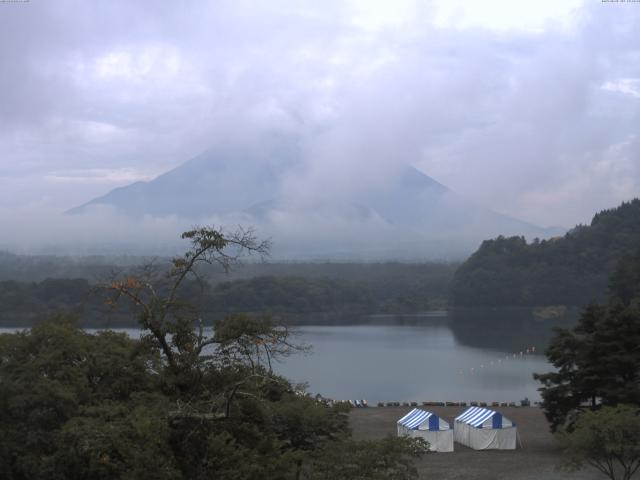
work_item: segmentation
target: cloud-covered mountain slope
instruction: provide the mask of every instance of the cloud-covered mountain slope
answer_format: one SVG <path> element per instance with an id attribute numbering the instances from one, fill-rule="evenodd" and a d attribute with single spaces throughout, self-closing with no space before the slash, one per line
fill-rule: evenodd
<path id="1" fill-rule="evenodd" d="M 520 235 L 545 237 L 557 233 L 495 212 L 477 205 L 409 165 L 385 172 L 385 179 L 374 186 L 358 185 L 359 178 L 353 178 L 354 191 L 335 192 L 319 183 L 308 182 L 301 150 L 296 143 L 279 139 L 255 148 L 250 146 L 213 148 L 148 182 L 139 182 L 116 189 L 68 212 L 75 214 L 90 213 L 93 207 L 105 206 L 124 216 L 176 217 L 192 223 L 240 224 L 255 226 L 261 232 L 272 237 L 281 256 L 326 257 L 381 257 L 400 258 L 461 256 L 475 248 L 482 239 L 499 235 Z"/>

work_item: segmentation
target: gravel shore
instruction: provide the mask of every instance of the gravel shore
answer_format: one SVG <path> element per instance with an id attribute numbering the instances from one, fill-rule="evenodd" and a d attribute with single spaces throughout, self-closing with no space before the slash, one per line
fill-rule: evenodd
<path id="1" fill-rule="evenodd" d="M 562 458 L 542 411 L 536 407 L 521 408 L 511 407 L 494 408 L 517 424 L 523 447 L 513 451 L 477 451 L 455 443 L 453 453 L 430 453 L 417 460 L 417 465 L 421 478 L 443 480 L 453 479 L 478 480 L 558 480 L 562 479 L 599 480 L 605 478 L 597 471 L 590 469 L 571 474 L 556 469 Z M 353 409 L 350 415 L 350 422 L 354 439 L 362 440 L 383 438 L 388 435 L 396 435 L 396 421 L 413 408 L 411 407 L 386 407 L 376 408 Z M 424 407 L 451 423 L 465 407 Z"/>

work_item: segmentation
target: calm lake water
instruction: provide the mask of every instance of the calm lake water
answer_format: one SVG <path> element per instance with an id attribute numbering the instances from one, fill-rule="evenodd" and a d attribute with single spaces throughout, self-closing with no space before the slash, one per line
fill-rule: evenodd
<path id="1" fill-rule="evenodd" d="M 371 403 L 382 401 L 519 401 L 526 397 L 533 401 L 539 400 L 538 385 L 532 378 L 533 372 L 545 372 L 551 369 L 544 356 L 525 352 L 536 345 L 527 344 L 526 336 L 514 350 L 512 341 L 510 348 L 481 348 L 461 344 L 447 323 L 418 325 L 397 325 L 311 326 L 297 327 L 299 341 L 312 345 L 312 353 L 305 355 L 295 355 L 274 366 L 277 371 L 294 382 L 308 382 L 310 392 L 336 399 L 366 399 Z M 138 338 L 140 330 L 125 329 L 130 336 Z M 536 346 L 536 352 L 540 353 L 542 347 Z M 0 329 L 1 332 L 15 329 Z"/>
<path id="2" fill-rule="evenodd" d="M 312 355 L 289 358 L 276 368 L 291 381 L 307 381 L 311 392 L 337 399 L 366 399 L 370 402 L 387 401 L 518 401 L 526 397 L 533 401 L 539 399 L 538 384 L 532 378 L 533 372 L 545 372 L 551 369 L 544 356 L 525 353 L 532 345 L 523 344 L 518 352 L 469 347 L 458 343 L 448 325 L 403 326 L 391 325 L 361 325 L 357 326 L 334 326 L 300 327 L 301 339 L 313 346 Z"/>

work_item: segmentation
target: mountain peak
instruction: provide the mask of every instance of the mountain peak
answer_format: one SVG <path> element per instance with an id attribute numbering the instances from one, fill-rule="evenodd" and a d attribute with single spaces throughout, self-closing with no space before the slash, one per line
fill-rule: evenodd
<path id="1" fill-rule="evenodd" d="M 298 184 L 292 195 L 289 188 L 299 178 L 294 174 L 304 166 L 302 151 L 298 143 L 286 138 L 274 136 L 266 143 L 245 145 L 223 144 L 209 149 L 188 161 L 148 182 L 137 182 L 114 190 L 67 213 L 81 214 L 98 205 L 108 206 L 120 215 L 165 217 L 172 216 L 192 222 L 209 222 L 253 225 L 273 235 L 275 244 L 295 244 L 298 250 L 306 250 L 301 244 L 323 236 L 325 245 L 342 245 L 341 251 L 360 251 L 370 248 L 377 252 L 397 251 L 400 243 L 411 243 L 413 249 L 424 251 L 436 242 L 440 249 L 457 242 L 463 254 L 471 250 L 484 238 L 501 234 L 518 234 L 545 237 L 548 232 L 530 224 L 497 213 L 474 204 L 412 166 L 408 165 L 387 176 L 382 187 L 359 186 L 358 190 L 334 197 L 330 189 L 324 192 L 319 181 L 314 186 L 314 194 Z M 318 246 L 309 245 L 309 252 Z"/>

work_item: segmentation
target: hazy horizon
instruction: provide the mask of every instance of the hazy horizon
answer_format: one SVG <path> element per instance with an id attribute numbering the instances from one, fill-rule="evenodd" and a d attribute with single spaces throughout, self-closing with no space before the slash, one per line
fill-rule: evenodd
<path id="1" fill-rule="evenodd" d="M 359 236 L 397 239 L 396 223 L 379 221 L 375 208 L 361 223 L 352 223 L 348 209 L 385 187 L 404 168 L 412 165 L 472 204 L 537 226 L 569 228 L 589 221 L 594 213 L 640 195 L 640 4 L 573 0 L 565 2 L 486 1 L 479 4 L 460 1 L 342 2 L 172 2 L 174 3 L 47 1 L 0 2 L 0 48 L 5 73 L 0 79 L 0 216 L 3 229 L 0 248 L 39 252 L 49 244 L 78 249 L 116 244 L 167 244 L 195 221 L 170 215 L 129 218 L 104 209 L 74 218 L 63 213 L 131 183 L 150 181 L 207 150 L 226 143 L 259 152 L 270 134 L 290 138 L 298 150 L 293 167 L 276 162 L 270 168 L 284 171 L 270 198 L 290 198 L 292 204 L 338 205 L 344 215 L 285 216 L 257 234 L 272 237 L 275 230 L 286 233 L 280 245 L 293 244 L 305 235 L 325 243 L 333 241 L 327 230 L 343 232 L 347 245 Z M 469 241 L 442 236 L 429 248 L 434 257 L 461 256 L 484 234 L 469 222 Z M 432 238 L 404 229 L 397 250 Z M 247 175 L 264 167 L 248 156 L 233 167 Z M 244 218 L 207 215 L 200 220 L 232 227 Z M 238 191 L 261 183 L 251 184 L 232 184 Z M 317 257 L 340 254 L 317 251 Z M 363 256 L 376 257 L 374 248 Z"/>

